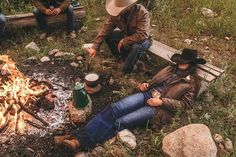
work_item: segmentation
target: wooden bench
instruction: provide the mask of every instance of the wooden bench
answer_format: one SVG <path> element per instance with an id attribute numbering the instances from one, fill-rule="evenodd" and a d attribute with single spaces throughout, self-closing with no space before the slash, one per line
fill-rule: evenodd
<path id="1" fill-rule="evenodd" d="M 33 13 L 28 13 L 26 14 L 22 14 L 12 15 L 6 16 L 6 28 L 19 27 L 28 27 L 37 26 L 37 24 L 34 16 Z M 66 21 L 66 14 L 61 14 L 57 16 L 48 16 L 47 19 L 48 24 L 60 23 L 64 21 Z M 77 21 L 85 17 L 85 13 L 84 8 L 83 6 L 76 6 L 78 7 L 74 7 L 74 12 L 76 20 Z"/>
<path id="2" fill-rule="evenodd" d="M 204 64 L 206 65 L 198 65 L 197 72 L 197 73 L 202 79 L 202 86 L 199 93 L 200 94 L 205 90 L 210 83 L 214 81 L 220 76 L 224 73 L 224 70 L 223 70 L 219 68 L 209 64 L 209 63 Z M 153 44 L 149 49 L 148 51 L 168 61 L 168 62 L 172 62 L 170 59 L 173 54 L 179 51 L 180 50 L 177 50 L 164 44 L 154 40 L 153 43 Z"/>

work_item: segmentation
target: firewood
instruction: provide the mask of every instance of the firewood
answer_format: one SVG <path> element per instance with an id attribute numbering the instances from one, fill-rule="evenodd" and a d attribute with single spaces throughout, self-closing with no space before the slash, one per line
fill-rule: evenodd
<path id="1" fill-rule="evenodd" d="M 27 108 L 20 102 L 19 101 L 19 105 L 22 109 L 24 111 L 30 115 L 44 124 L 44 125 L 49 126 L 49 123 L 44 120 L 37 115 L 33 112 Z"/>

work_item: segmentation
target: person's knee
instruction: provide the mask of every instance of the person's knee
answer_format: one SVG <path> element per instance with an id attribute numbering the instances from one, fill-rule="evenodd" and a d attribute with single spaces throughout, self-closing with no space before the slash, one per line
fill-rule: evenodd
<path id="1" fill-rule="evenodd" d="M 64 11 L 68 14 L 74 14 L 74 7 L 71 5 Z"/>
<path id="2" fill-rule="evenodd" d="M 39 12 L 41 11 L 36 8 L 33 9 L 33 13 L 36 17 L 37 16 L 41 14 L 43 13 Z"/>
<path id="3" fill-rule="evenodd" d="M 6 21 L 6 19 L 4 15 L 0 14 L 0 23 L 1 25 L 5 25 Z"/>

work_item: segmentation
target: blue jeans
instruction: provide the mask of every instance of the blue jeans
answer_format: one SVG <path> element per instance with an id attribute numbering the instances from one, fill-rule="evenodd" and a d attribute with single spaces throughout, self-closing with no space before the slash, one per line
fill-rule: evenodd
<path id="1" fill-rule="evenodd" d="M 46 15 L 38 10 L 36 7 L 33 11 L 34 16 L 35 14 L 36 21 L 40 30 L 44 32 L 49 32 L 47 23 L 46 18 L 47 15 Z M 66 12 L 67 18 L 67 28 L 69 33 L 73 31 L 74 31 L 75 27 L 75 17 L 73 7 L 71 4 L 64 12 L 65 14 Z M 45 6 L 48 8 L 49 8 L 49 6 Z"/>
<path id="2" fill-rule="evenodd" d="M 156 109 L 147 105 L 143 93 L 139 93 L 132 95 L 121 100 L 107 107 L 85 125 L 82 129 L 78 130 L 74 130 L 73 133 L 76 136 L 80 143 L 81 148 L 84 149 L 92 148 L 96 146 L 96 144 L 101 143 L 114 136 L 118 132 L 124 129 L 128 128 L 128 129 L 147 124 L 150 119 L 153 118 Z"/>
<path id="3" fill-rule="evenodd" d="M 132 72 L 134 66 L 140 58 L 141 56 L 145 54 L 145 52 L 151 45 L 151 43 L 149 39 L 147 39 L 139 43 L 135 43 L 135 44 L 124 47 L 121 48 L 121 52 L 118 51 L 118 44 L 120 40 L 124 38 L 124 37 L 121 31 L 113 31 L 111 35 L 108 36 L 105 40 L 109 48 L 114 56 L 120 60 L 124 60 L 125 62 L 123 69 L 124 74 L 125 73 L 129 73 Z"/>
<path id="4" fill-rule="evenodd" d="M 6 20 L 4 15 L 2 14 L 0 14 L 0 39 L 3 38 L 4 34 L 5 26 Z"/>

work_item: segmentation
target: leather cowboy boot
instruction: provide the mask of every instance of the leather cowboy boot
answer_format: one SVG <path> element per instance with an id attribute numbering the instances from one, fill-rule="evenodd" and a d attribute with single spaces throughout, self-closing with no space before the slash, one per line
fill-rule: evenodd
<path id="1" fill-rule="evenodd" d="M 55 145 L 62 145 L 64 140 L 68 139 L 72 139 L 73 138 L 72 135 L 67 135 L 63 136 L 55 136 L 54 139 Z"/>
<path id="2" fill-rule="evenodd" d="M 64 145 L 68 148 L 74 150 L 72 151 L 76 151 L 80 146 L 80 144 L 78 140 L 76 139 L 72 139 L 70 140 L 65 140 L 63 141 L 63 145 Z"/>

